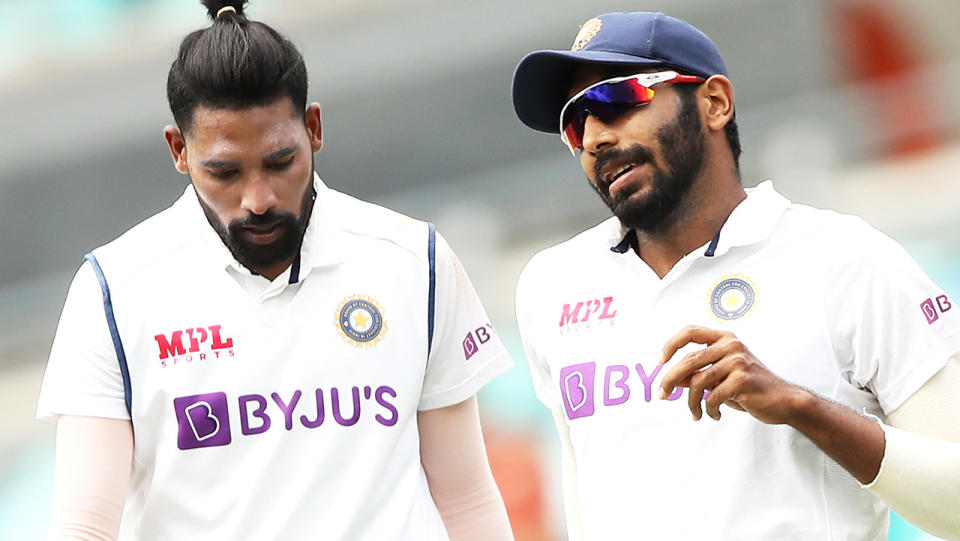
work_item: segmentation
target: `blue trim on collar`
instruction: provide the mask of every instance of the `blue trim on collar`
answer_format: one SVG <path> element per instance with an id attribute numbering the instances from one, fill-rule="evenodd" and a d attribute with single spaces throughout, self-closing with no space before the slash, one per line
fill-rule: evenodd
<path id="1" fill-rule="evenodd" d="M 115 319 L 109 287 L 106 279 L 97 259 L 91 252 L 84 256 L 84 261 L 89 261 L 97 277 L 102 292 L 103 298 L 104 309 L 108 326 L 116 352 L 124 389 L 124 398 L 127 411 L 130 414 L 132 422 L 132 410 L 131 385 L 127 362 L 124 350 Z"/>
<path id="2" fill-rule="evenodd" d="M 435 309 L 436 273 L 436 259 L 435 255 L 436 247 L 436 231 L 434 223 L 428 223 L 428 242 L 427 251 L 429 267 L 428 275 L 429 285 L 428 283 L 427 329 L 428 333 L 427 356 L 431 353 L 434 329 Z"/>
<path id="3" fill-rule="evenodd" d="M 610 248 L 610 251 L 621 254 L 626 253 L 631 247 L 638 253 L 638 241 L 635 230 L 631 229 L 627 233 L 618 244 Z"/>
<path id="4" fill-rule="evenodd" d="M 301 257 L 299 251 L 294 261 L 292 262 L 288 284 L 294 284 L 298 283 L 300 274 L 301 262 Z"/>
<path id="5" fill-rule="evenodd" d="M 707 257 L 714 257 L 714 255 L 718 245 L 720 236 L 722 229 L 716 233 L 716 234 L 711 241 L 704 255 Z"/>

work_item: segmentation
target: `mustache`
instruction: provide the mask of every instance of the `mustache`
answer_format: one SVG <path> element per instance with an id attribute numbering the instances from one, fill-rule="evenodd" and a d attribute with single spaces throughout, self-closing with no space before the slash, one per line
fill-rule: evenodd
<path id="1" fill-rule="evenodd" d="M 272 210 L 269 210 L 263 214 L 259 214 L 250 213 L 243 217 L 231 221 L 228 228 L 231 230 L 235 230 L 246 227 L 254 227 L 271 225 L 275 225 L 281 223 L 288 223 L 286 224 L 296 223 L 297 219 L 292 213 L 284 212 L 279 213 Z"/>
<path id="2" fill-rule="evenodd" d="M 641 144 L 637 144 L 624 148 L 617 148 L 611 147 L 598 154 L 594 166 L 594 179 L 600 179 L 604 169 L 608 165 L 612 162 L 632 162 L 641 163 L 652 162 L 654 159 L 654 154 L 649 148 Z"/>

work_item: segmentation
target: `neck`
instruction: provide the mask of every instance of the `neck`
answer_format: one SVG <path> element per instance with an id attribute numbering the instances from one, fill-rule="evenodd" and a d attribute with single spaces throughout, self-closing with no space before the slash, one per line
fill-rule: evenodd
<path id="1" fill-rule="evenodd" d="M 680 259 L 710 241 L 718 232 L 734 209 L 747 197 L 737 175 L 727 176 L 723 179 L 701 177 L 694 183 L 686 195 L 670 217 L 665 228 L 655 231 L 636 231 L 639 256 L 660 278 L 664 277 Z"/>

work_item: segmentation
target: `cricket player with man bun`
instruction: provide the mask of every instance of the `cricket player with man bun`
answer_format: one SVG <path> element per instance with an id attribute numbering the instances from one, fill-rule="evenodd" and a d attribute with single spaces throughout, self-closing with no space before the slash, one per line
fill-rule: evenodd
<path id="1" fill-rule="evenodd" d="M 960 306 L 922 272 L 901 246 L 857 218 L 790 203 L 767 182 L 744 190 L 739 173 L 740 144 L 734 114 L 734 88 L 717 48 L 707 36 L 687 23 L 660 13 L 606 13 L 584 22 L 570 51 L 537 51 L 522 58 L 513 77 L 513 100 L 519 119 L 535 130 L 557 134 L 579 161 L 592 187 L 613 212 L 611 219 L 531 258 L 516 288 L 518 321 L 539 398 L 553 411 L 562 446 L 566 518 L 571 539 L 808 540 L 881 541 L 887 538 L 888 507 L 923 529 L 948 539 L 960 539 Z"/>
<path id="2" fill-rule="evenodd" d="M 185 37 L 168 74 L 167 95 L 176 124 L 163 130 L 176 169 L 191 182 L 177 202 L 87 256 L 69 289 L 43 381 L 37 417 L 57 422 L 56 472 L 50 539 L 226 540 L 269 539 L 480 541 L 513 539 L 504 506 L 489 469 L 478 419 L 476 392 L 511 363 L 454 253 L 432 226 L 327 188 L 314 170 L 313 157 L 323 143 L 319 105 L 307 102 L 307 70 L 297 47 L 271 27 L 244 16 L 244 1 L 206 1 L 212 24 Z"/>

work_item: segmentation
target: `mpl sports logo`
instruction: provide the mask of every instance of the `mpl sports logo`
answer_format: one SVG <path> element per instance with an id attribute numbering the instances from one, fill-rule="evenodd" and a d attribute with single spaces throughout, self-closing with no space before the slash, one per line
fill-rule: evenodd
<path id="1" fill-rule="evenodd" d="M 561 335 L 602 326 L 613 327 L 618 310 L 613 308 L 613 296 L 601 298 L 587 299 L 571 303 L 564 304 L 561 309 L 559 324 Z"/>
<path id="2" fill-rule="evenodd" d="M 235 357 L 233 339 L 223 334 L 221 325 L 209 325 L 211 326 L 190 328 L 174 331 L 168 335 L 164 333 L 153 336 L 159 348 L 159 360 L 162 367 L 197 361 L 203 361 L 209 358 Z"/>
<path id="3" fill-rule="evenodd" d="M 940 315 L 950 310 L 954 306 L 946 295 L 941 295 L 934 298 L 928 298 L 921 303 L 921 308 L 928 324 L 932 324 L 940 318 Z"/>
<path id="4" fill-rule="evenodd" d="M 314 389 L 310 398 L 304 398 L 304 393 L 298 389 L 288 394 L 271 393 L 268 397 L 258 394 L 249 394 L 236 397 L 240 436 L 252 436 L 266 432 L 275 426 L 274 422 L 282 418 L 285 430 L 320 428 L 328 419 L 326 411 L 332 413 L 333 423 L 346 427 L 353 426 L 372 416 L 372 421 L 385 427 L 395 426 L 399 419 L 399 412 L 395 404 L 397 393 L 391 386 L 352 386 L 345 394 L 336 387 Z M 174 398 L 173 403 L 178 426 L 177 447 L 182 450 L 229 445 L 233 441 L 228 396 L 223 391 Z"/>

